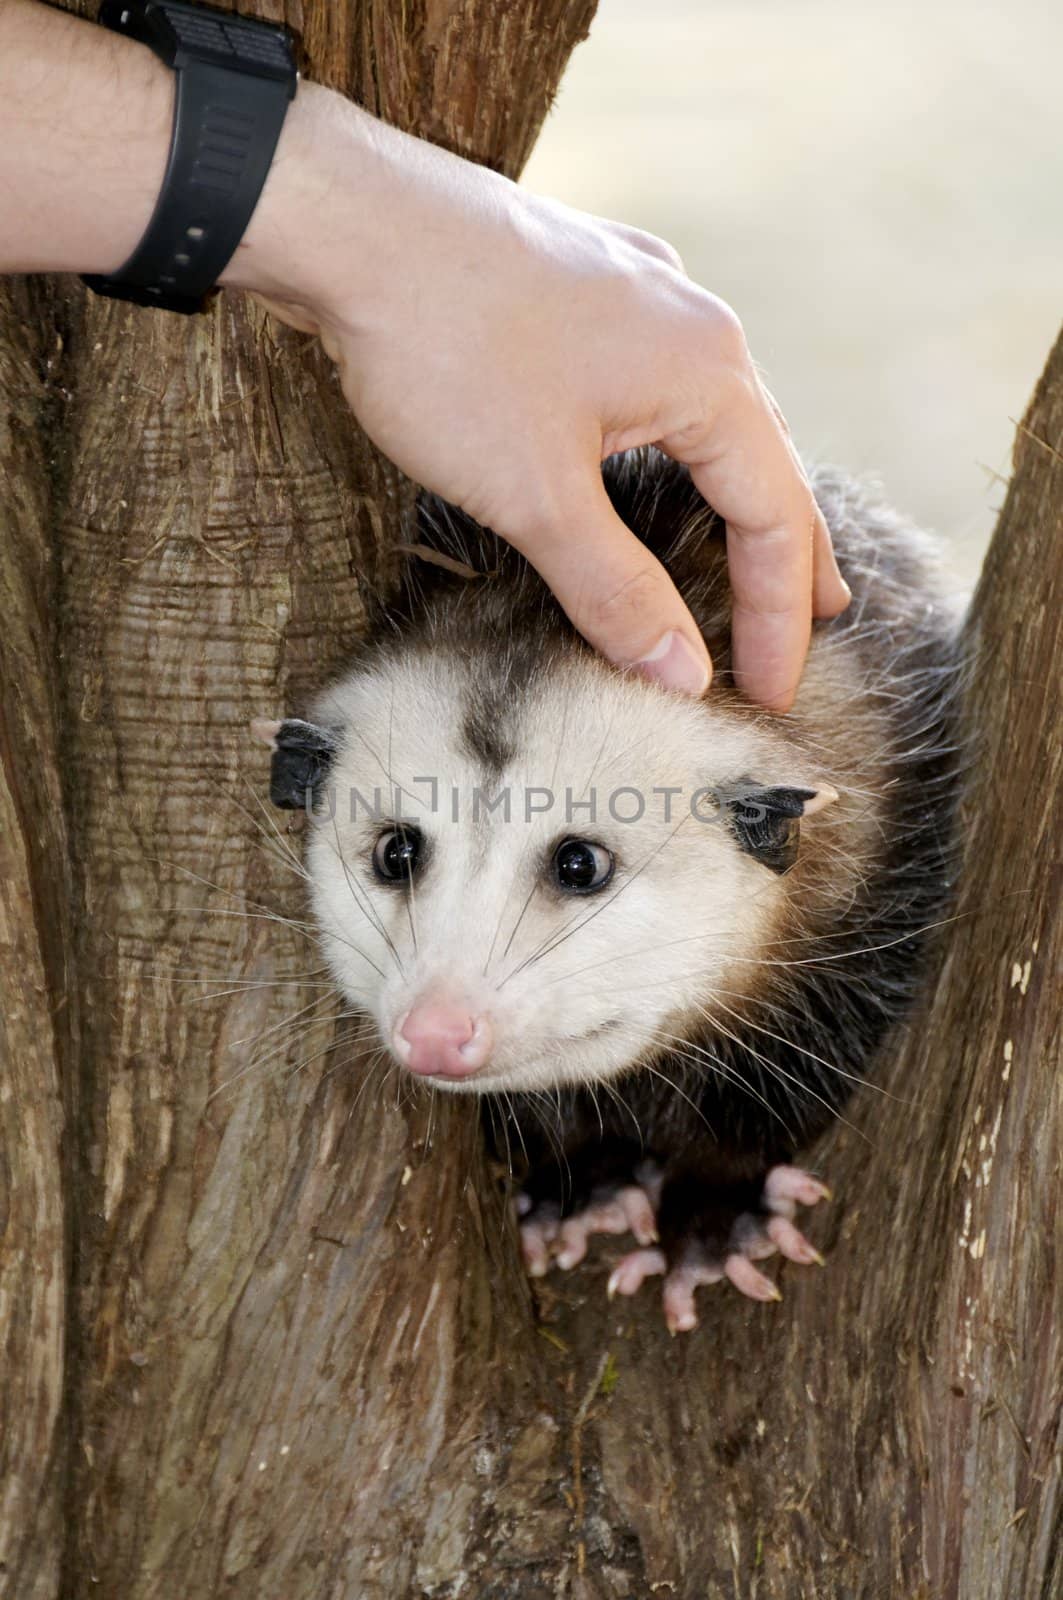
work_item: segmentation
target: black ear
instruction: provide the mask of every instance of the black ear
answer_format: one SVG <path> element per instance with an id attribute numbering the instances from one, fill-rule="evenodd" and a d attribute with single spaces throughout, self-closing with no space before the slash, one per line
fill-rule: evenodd
<path id="1" fill-rule="evenodd" d="M 825 784 L 816 789 L 759 785 L 750 780 L 741 780 L 724 797 L 730 828 L 740 848 L 779 875 L 788 870 L 797 858 L 800 833 L 800 819 L 817 811 L 837 799 L 837 792 Z"/>
<path id="2" fill-rule="evenodd" d="M 289 719 L 279 723 L 259 721 L 252 724 L 252 730 L 258 738 L 269 744 L 273 751 L 270 780 L 270 798 L 273 804 L 283 809 L 304 809 L 312 805 L 327 774 L 337 746 L 337 736 L 332 730 L 297 719 Z"/>

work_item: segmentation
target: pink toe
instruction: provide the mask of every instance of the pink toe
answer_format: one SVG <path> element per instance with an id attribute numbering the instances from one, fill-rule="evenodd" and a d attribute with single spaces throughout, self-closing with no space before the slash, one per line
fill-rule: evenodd
<path id="1" fill-rule="evenodd" d="M 783 1217 L 775 1217 L 768 1223 L 767 1230 L 770 1237 L 784 1257 L 798 1264 L 823 1264 L 823 1258 L 815 1248 L 789 1220 Z"/>
<path id="2" fill-rule="evenodd" d="M 645 1192 L 639 1187 L 631 1186 L 620 1191 L 618 1198 L 626 1219 L 626 1224 L 641 1246 L 646 1246 L 657 1243 L 658 1236 L 653 1208 Z"/>
<path id="3" fill-rule="evenodd" d="M 533 1224 L 521 1226 L 521 1248 L 526 1270 L 531 1277 L 544 1277 L 549 1268 L 550 1255 L 548 1246 L 541 1229 Z"/>
<path id="4" fill-rule="evenodd" d="M 533 1277 L 542 1277 L 548 1272 L 551 1261 L 552 1247 L 558 1233 L 558 1223 L 551 1219 L 520 1222 L 519 1229 L 522 1254 L 528 1274 Z"/>
<path id="5" fill-rule="evenodd" d="M 822 1181 L 802 1169 L 790 1166 L 777 1166 L 768 1173 L 765 1183 L 764 1195 L 768 1202 L 789 1201 L 809 1206 L 831 1198 L 831 1191 Z"/>
<path id="6" fill-rule="evenodd" d="M 749 1297 L 761 1301 L 778 1301 L 783 1297 L 773 1281 L 761 1273 L 744 1255 L 732 1254 L 727 1257 L 724 1269 L 726 1275 L 738 1290 Z"/>
<path id="7" fill-rule="evenodd" d="M 624 1209 L 618 1199 L 596 1207 L 589 1211 L 586 1215 L 587 1232 L 617 1235 L 629 1231 L 629 1226 Z"/>
<path id="8" fill-rule="evenodd" d="M 742 1252 L 748 1260 L 755 1261 L 771 1258 L 776 1252 L 777 1246 L 770 1234 L 770 1223 L 767 1232 L 769 1236 L 761 1235 L 752 1239 L 748 1244 L 743 1245 Z"/>
<path id="9" fill-rule="evenodd" d="M 585 1218 L 580 1216 L 567 1219 L 561 1224 L 557 1263 L 562 1270 L 569 1270 L 583 1260 L 586 1254 L 588 1231 Z"/>
<path id="10" fill-rule="evenodd" d="M 610 1298 L 617 1293 L 627 1296 L 635 1294 L 645 1278 L 666 1272 L 666 1261 L 662 1252 L 654 1249 L 642 1249 L 626 1256 L 615 1268 L 608 1282 L 607 1291 Z"/>
<path id="11" fill-rule="evenodd" d="M 681 1273 L 673 1273 L 667 1278 L 663 1292 L 663 1305 L 666 1324 L 671 1334 L 690 1331 L 698 1324 L 694 1301 L 694 1286 L 688 1275 Z"/>

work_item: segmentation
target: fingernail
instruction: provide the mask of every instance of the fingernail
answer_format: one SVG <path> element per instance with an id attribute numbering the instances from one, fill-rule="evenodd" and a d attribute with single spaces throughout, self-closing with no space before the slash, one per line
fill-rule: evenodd
<path id="1" fill-rule="evenodd" d="M 666 688 L 696 696 L 703 695 L 711 681 L 711 671 L 704 657 L 697 654 L 683 635 L 675 630 L 669 630 L 648 654 L 633 664 L 635 670 L 648 680 L 656 682 Z"/>

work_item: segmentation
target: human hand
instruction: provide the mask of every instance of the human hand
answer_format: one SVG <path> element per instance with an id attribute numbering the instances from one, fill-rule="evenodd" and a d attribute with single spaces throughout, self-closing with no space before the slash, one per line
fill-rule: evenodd
<path id="1" fill-rule="evenodd" d="M 693 694 L 707 688 L 711 669 L 701 636 L 666 572 L 615 515 L 603 490 L 599 462 L 613 452 L 652 442 L 689 466 L 695 485 L 727 522 L 736 680 L 751 698 L 780 711 L 791 705 L 807 650 L 811 616 L 833 616 L 849 602 L 823 521 L 780 414 L 755 373 L 740 324 L 728 306 L 687 279 L 674 252 L 658 239 L 522 191 L 508 180 L 386 126 L 332 92 L 304 84 L 294 105 L 259 208 L 222 281 L 256 292 L 283 321 L 319 335 L 339 370 L 345 395 L 368 436 L 409 476 L 457 504 L 519 548 L 546 579 L 578 629 L 611 660 Z"/>

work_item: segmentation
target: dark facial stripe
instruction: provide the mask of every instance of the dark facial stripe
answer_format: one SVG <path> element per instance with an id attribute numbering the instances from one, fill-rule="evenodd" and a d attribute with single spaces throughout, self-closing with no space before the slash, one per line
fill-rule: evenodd
<path id="1" fill-rule="evenodd" d="M 484 768 L 486 777 L 498 777 L 513 760 L 515 753 L 512 743 L 505 733 L 503 706 L 496 697 L 473 691 L 467 698 L 462 725 L 462 739 L 464 747 L 471 758 Z"/>

